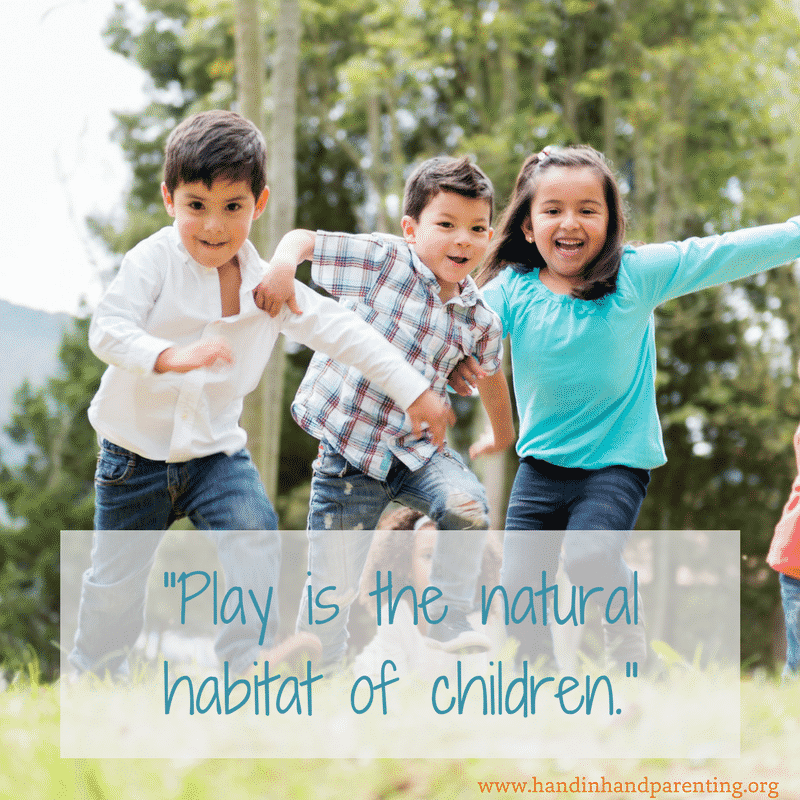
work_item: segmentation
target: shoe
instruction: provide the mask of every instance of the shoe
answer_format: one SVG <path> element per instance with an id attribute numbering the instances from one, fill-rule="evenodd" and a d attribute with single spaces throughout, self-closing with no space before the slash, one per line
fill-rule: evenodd
<path id="1" fill-rule="evenodd" d="M 430 627 L 426 639 L 428 646 L 450 653 L 469 653 L 484 652 L 490 649 L 492 643 L 484 633 L 474 630 L 463 611 L 449 609 L 447 614 L 441 622 Z"/>
<path id="2" fill-rule="evenodd" d="M 649 659 L 649 649 L 647 640 L 646 623 L 644 616 L 641 595 L 637 599 L 639 612 L 637 625 L 628 625 L 621 621 L 612 625 L 604 617 L 602 621 L 605 660 L 607 668 L 622 671 L 626 670 L 628 664 L 636 664 L 636 670 L 639 674 L 645 667 Z"/>

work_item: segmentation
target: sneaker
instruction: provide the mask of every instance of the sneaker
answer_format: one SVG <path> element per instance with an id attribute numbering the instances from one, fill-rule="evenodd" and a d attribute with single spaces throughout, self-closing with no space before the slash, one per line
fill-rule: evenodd
<path id="1" fill-rule="evenodd" d="M 468 653 L 483 652 L 489 650 L 491 646 L 490 640 L 484 633 L 474 630 L 463 611 L 449 609 L 447 614 L 440 623 L 430 626 L 426 639 L 428 646 L 450 653 Z"/>
<path id="2" fill-rule="evenodd" d="M 607 668 L 622 671 L 626 670 L 628 664 L 636 664 L 636 672 L 640 674 L 648 662 L 649 650 L 647 639 L 646 622 L 644 616 L 641 595 L 637 598 L 639 613 L 638 625 L 628 625 L 621 621 L 616 624 L 610 624 L 606 619 L 604 614 L 602 621 L 605 660 Z"/>

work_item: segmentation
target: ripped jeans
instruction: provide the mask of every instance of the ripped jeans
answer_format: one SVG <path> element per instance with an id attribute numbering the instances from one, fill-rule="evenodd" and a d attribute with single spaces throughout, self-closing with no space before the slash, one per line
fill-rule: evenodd
<path id="1" fill-rule="evenodd" d="M 302 594 L 296 629 L 315 633 L 323 642 L 323 665 L 339 662 L 346 654 L 349 607 L 358 594 L 360 581 L 375 528 L 383 511 L 392 500 L 420 511 L 432 519 L 439 530 L 431 569 L 430 584 L 442 590 L 442 597 L 428 606 L 431 617 L 438 616 L 444 605 L 467 613 L 472 610 L 488 525 L 488 504 L 483 486 L 455 452 L 446 448 L 438 453 L 422 468 L 413 472 L 395 458 L 385 481 L 372 478 L 351 465 L 340 455 L 323 444 L 314 465 L 308 520 L 308 578 Z M 321 596 L 322 603 L 339 605 L 339 610 L 334 619 L 319 625 L 316 619 L 309 623 L 308 586 L 315 598 L 324 587 L 336 587 Z M 332 611 L 314 608 L 311 617 L 327 618 Z"/>

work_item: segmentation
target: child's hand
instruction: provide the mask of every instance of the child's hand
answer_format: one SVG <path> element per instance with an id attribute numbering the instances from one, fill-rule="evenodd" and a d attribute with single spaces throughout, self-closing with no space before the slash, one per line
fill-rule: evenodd
<path id="1" fill-rule="evenodd" d="M 504 451 L 508 448 L 509 444 L 497 443 L 492 430 L 485 430 L 473 444 L 469 447 L 469 458 L 474 459 L 483 455 L 490 455 L 499 453 Z"/>
<path id="2" fill-rule="evenodd" d="M 455 422 L 455 417 L 448 404 L 443 401 L 432 389 L 428 389 L 419 396 L 406 411 L 411 420 L 413 433 L 418 436 L 422 433 L 423 423 L 427 423 L 431 441 L 439 448 L 443 448 L 447 425 Z"/>
<path id="3" fill-rule="evenodd" d="M 203 367 L 213 367 L 218 364 L 230 364 L 235 363 L 233 353 L 227 341 L 220 337 L 206 339 L 183 347 L 169 347 L 161 353 L 155 363 L 154 370 L 157 373 L 171 372 L 184 373 Z"/>
<path id="4" fill-rule="evenodd" d="M 477 361 L 473 356 L 469 356 L 461 360 L 452 371 L 448 379 L 448 383 L 454 391 L 460 395 L 468 397 L 473 395 L 478 380 L 482 379 L 486 377 L 486 373 L 482 370 Z"/>
<path id="5" fill-rule="evenodd" d="M 280 311 L 284 304 L 288 305 L 291 312 L 300 316 L 302 312 L 297 302 L 295 292 L 295 267 L 276 264 L 268 269 L 258 287 L 253 290 L 254 301 L 259 308 L 268 313 L 271 317 L 275 317 Z"/>

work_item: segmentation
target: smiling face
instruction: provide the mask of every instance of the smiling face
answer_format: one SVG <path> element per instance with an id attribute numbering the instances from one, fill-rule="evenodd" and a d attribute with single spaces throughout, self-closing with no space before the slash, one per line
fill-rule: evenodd
<path id="1" fill-rule="evenodd" d="M 540 268 L 540 280 L 557 294 L 570 294 L 573 287 L 583 282 L 584 270 L 596 258 L 603 248 L 608 233 L 609 211 L 605 196 L 601 177 L 593 167 L 562 167 L 553 166 L 545 169 L 541 177 L 527 217 L 522 226 L 526 238 L 535 244 L 547 267 Z"/>
<path id="2" fill-rule="evenodd" d="M 409 216 L 404 216 L 401 223 L 406 241 L 413 244 L 418 257 L 436 275 L 440 288 L 440 297 L 443 302 L 459 294 L 458 284 L 480 263 L 487 250 L 492 234 L 490 225 L 491 209 L 488 201 L 482 198 L 469 198 L 453 192 L 441 191 L 430 200 L 416 220 Z"/>
<path id="3" fill-rule="evenodd" d="M 265 188 L 258 200 L 254 196 L 249 182 L 218 179 L 209 188 L 201 181 L 189 183 L 180 183 L 172 194 L 168 192 L 166 185 L 162 184 L 162 194 L 167 213 L 176 219 L 178 231 L 182 242 L 194 260 L 206 267 L 217 269 L 231 263 L 249 235 L 251 224 L 263 211 L 270 191 Z"/>

